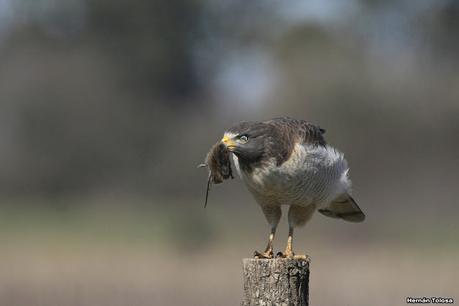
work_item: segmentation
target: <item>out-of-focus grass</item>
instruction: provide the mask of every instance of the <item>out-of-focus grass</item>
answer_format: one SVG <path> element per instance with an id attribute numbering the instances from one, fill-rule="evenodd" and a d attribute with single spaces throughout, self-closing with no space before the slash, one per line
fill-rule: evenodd
<path id="1" fill-rule="evenodd" d="M 116 246 L 128 248 L 145 248 L 157 251 L 168 250 L 198 254 L 207 248 L 217 247 L 222 244 L 235 244 L 244 247 L 264 244 L 268 231 L 268 226 L 258 206 L 253 203 L 234 209 L 228 201 L 220 200 L 207 209 L 178 200 L 168 200 L 160 203 L 144 200 L 118 199 L 108 203 L 105 199 L 94 206 L 94 201 L 82 201 L 78 204 L 63 205 L 60 201 L 36 201 L 36 205 L 24 205 L 19 201 L 5 201 L 0 209 L 0 241 L 8 245 L 71 245 Z M 295 238 L 300 245 L 318 241 L 324 241 L 339 245 L 348 243 L 370 245 L 383 243 L 411 249 L 422 249 L 429 247 L 453 251 L 459 250 L 459 245 L 455 243 L 459 234 L 459 226 L 451 216 L 447 216 L 443 219 L 415 218 L 393 218 L 389 216 L 369 216 L 363 224 L 353 224 L 324 217 L 318 213 L 307 226 L 296 231 Z M 284 215 L 278 228 L 277 238 L 279 245 L 284 243 L 287 226 L 284 208 Z"/>
<path id="2" fill-rule="evenodd" d="M 186 201 L 164 201 L 163 205 L 149 205 L 149 201 L 116 199 L 108 205 L 83 202 L 79 205 L 68 205 L 71 209 L 57 203 L 40 203 L 22 206 L 20 202 L 5 202 L 0 213 L 0 240 L 2 247 L 0 254 L 0 305 L 102 305 L 238 305 L 242 292 L 240 258 L 250 256 L 254 249 L 261 249 L 266 242 L 267 226 L 258 207 L 252 203 L 243 209 L 232 209 L 229 202 L 219 201 L 205 210 Z M 307 227 L 296 231 L 294 246 L 298 253 L 306 252 L 312 257 L 311 290 L 311 304 L 316 305 L 371 305 L 377 299 L 380 305 L 404 305 L 406 296 L 440 295 L 458 297 L 459 269 L 459 249 L 456 242 L 458 227 L 448 221 L 427 223 L 419 220 L 400 222 L 369 217 L 367 222 L 356 225 L 316 216 Z M 285 220 L 281 223 L 275 243 L 276 251 L 284 247 L 286 232 Z M 153 207 L 163 207 L 160 211 Z"/>
<path id="3" fill-rule="evenodd" d="M 220 200 L 208 209 L 180 200 L 168 200 L 160 203 L 145 200 L 117 199 L 109 203 L 105 199 L 94 206 L 94 201 L 82 201 L 78 204 L 63 205 L 58 201 L 37 201 L 35 205 L 24 205 L 19 201 L 5 201 L 0 209 L 0 240 L 7 245 L 79 245 L 117 246 L 129 248 L 144 248 L 163 251 L 167 250 L 184 251 L 188 254 L 225 244 L 236 244 L 243 247 L 263 244 L 268 232 L 268 226 L 258 206 L 252 202 L 243 207 L 233 208 L 228 200 Z M 300 245 L 318 241 L 340 244 L 348 243 L 370 245 L 383 243 L 397 245 L 401 248 L 418 249 L 429 247 L 453 251 L 459 250 L 459 246 L 456 242 L 459 235 L 459 226 L 452 215 L 442 219 L 416 218 L 393 218 L 389 216 L 369 216 L 364 223 L 354 224 L 332 219 L 317 214 L 307 226 L 296 231 L 295 238 Z M 284 207 L 284 215 L 278 228 L 277 239 L 280 244 L 284 243 L 287 227 Z"/>
<path id="4" fill-rule="evenodd" d="M 205 219 L 203 215 L 187 208 L 179 209 L 157 209 L 162 206 L 147 202 L 118 200 L 114 205 L 93 205 L 83 202 L 79 204 L 64 205 L 58 202 L 44 203 L 39 201 L 34 205 L 24 205 L 20 202 L 6 202 L 0 210 L 0 239 L 10 244 L 21 244 L 40 243 L 64 245 L 74 244 L 123 245 L 127 247 L 152 247 L 156 249 L 167 246 L 174 247 L 186 247 L 190 244 L 199 246 L 209 243 L 214 237 L 215 232 L 210 221 Z M 164 203 L 166 208 L 169 203 Z"/>

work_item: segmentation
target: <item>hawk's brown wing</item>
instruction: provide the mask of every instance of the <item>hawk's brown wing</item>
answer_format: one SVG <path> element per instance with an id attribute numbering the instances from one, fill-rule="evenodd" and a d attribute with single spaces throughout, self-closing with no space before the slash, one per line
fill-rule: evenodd
<path id="1" fill-rule="evenodd" d="M 275 151 L 279 153 L 276 156 L 278 166 L 279 165 L 286 161 L 290 156 L 294 148 L 297 143 L 317 145 L 325 146 L 326 144 L 324 137 L 325 130 L 304 120 L 300 120 L 287 117 L 282 117 L 278 118 L 275 118 L 265 122 L 264 123 L 271 125 L 277 130 L 278 142 L 276 145 L 280 148 Z"/>
<path id="2" fill-rule="evenodd" d="M 300 142 L 306 144 L 310 144 L 325 145 L 326 143 L 323 135 L 325 132 L 325 130 L 304 120 L 300 120 L 287 117 L 281 117 L 279 118 L 275 118 L 268 121 L 266 123 L 276 126 L 278 129 L 282 130 L 282 134 L 290 140 L 294 142 Z"/>

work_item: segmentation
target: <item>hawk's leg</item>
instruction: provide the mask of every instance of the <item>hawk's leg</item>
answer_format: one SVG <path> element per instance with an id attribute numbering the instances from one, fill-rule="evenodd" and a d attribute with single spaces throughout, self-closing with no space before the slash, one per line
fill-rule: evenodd
<path id="1" fill-rule="evenodd" d="M 257 258 L 273 258 L 273 242 L 278 223 L 281 217 L 281 210 L 280 206 L 262 206 L 262 209 L 268 222 L 269 222 L 271 226 L 271 230 L 267 246 L 264 252 L 260 252 L 256 251 L 254 253 L 254 257 Z"/>
<path id="2" fill-rule="evenodd" d="M 289 227 L 289 232 L 288 236 L 287 245 L 285 250 L 283 254 L 282 253 L 282 257 L 293 258 L 294 256 L 292 245 L 293 235 L 293 231 L 294 231 L 293 227 Z"/>
<path id="3" fill-rule="evenodd" d="M 264 252 L 261 253 L 257 251 L 254 252 L 254 257 L 257 258 L 268 258 L 268 259 L 273 257 L 273 242 L 275 234 L 276 229 L 274 228 L 273 228 L 270 233 L 268 243 L 266 248 Z"/>
<path id="4" fill-rule="evenodd" d="M 289 227 L 289 231 L 286 249 L 285 249 L 284 253 L 277 254 L 282 257 L 289 258 L 302 259 L 306 259 L 306 255 L 295 255 L 293 251 L 293 247 L 292 247 L 294 227 L 304 225 L 312 216 L 315 210 L 315 205 L 311 205 L 304 207 L 300 206 L 292 205 L 289 210 L 288 217 Z"/>

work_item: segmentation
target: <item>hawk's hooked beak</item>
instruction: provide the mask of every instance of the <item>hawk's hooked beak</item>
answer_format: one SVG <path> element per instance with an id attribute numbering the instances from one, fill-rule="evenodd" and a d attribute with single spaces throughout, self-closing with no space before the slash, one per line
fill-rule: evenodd
<path id="1" fill-rule="evenodd" d="M 234 141 L 234 137 L 231 136 L 227 134 L 225 134 L 221 141 L 228 149 L 229 151 L 233 151 L 233 149 L 237 147 L 237 143 Z"/>

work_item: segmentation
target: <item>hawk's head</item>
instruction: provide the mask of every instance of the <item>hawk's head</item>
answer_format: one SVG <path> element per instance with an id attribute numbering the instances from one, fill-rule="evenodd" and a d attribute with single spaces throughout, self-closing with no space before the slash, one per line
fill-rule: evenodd
<path id="1" fill-rule="evenodd" d="M 273 156 L 273 150 L 276 143 L 276 139 L 279 140 L 278 131 L 271 125 L 260 122 L 241 122 L 226 131 L 221 142 L 227 147 L 229 151 L 235 154 L 241 162 L 248 164 L 259 161 L 264 158 Z"/>

